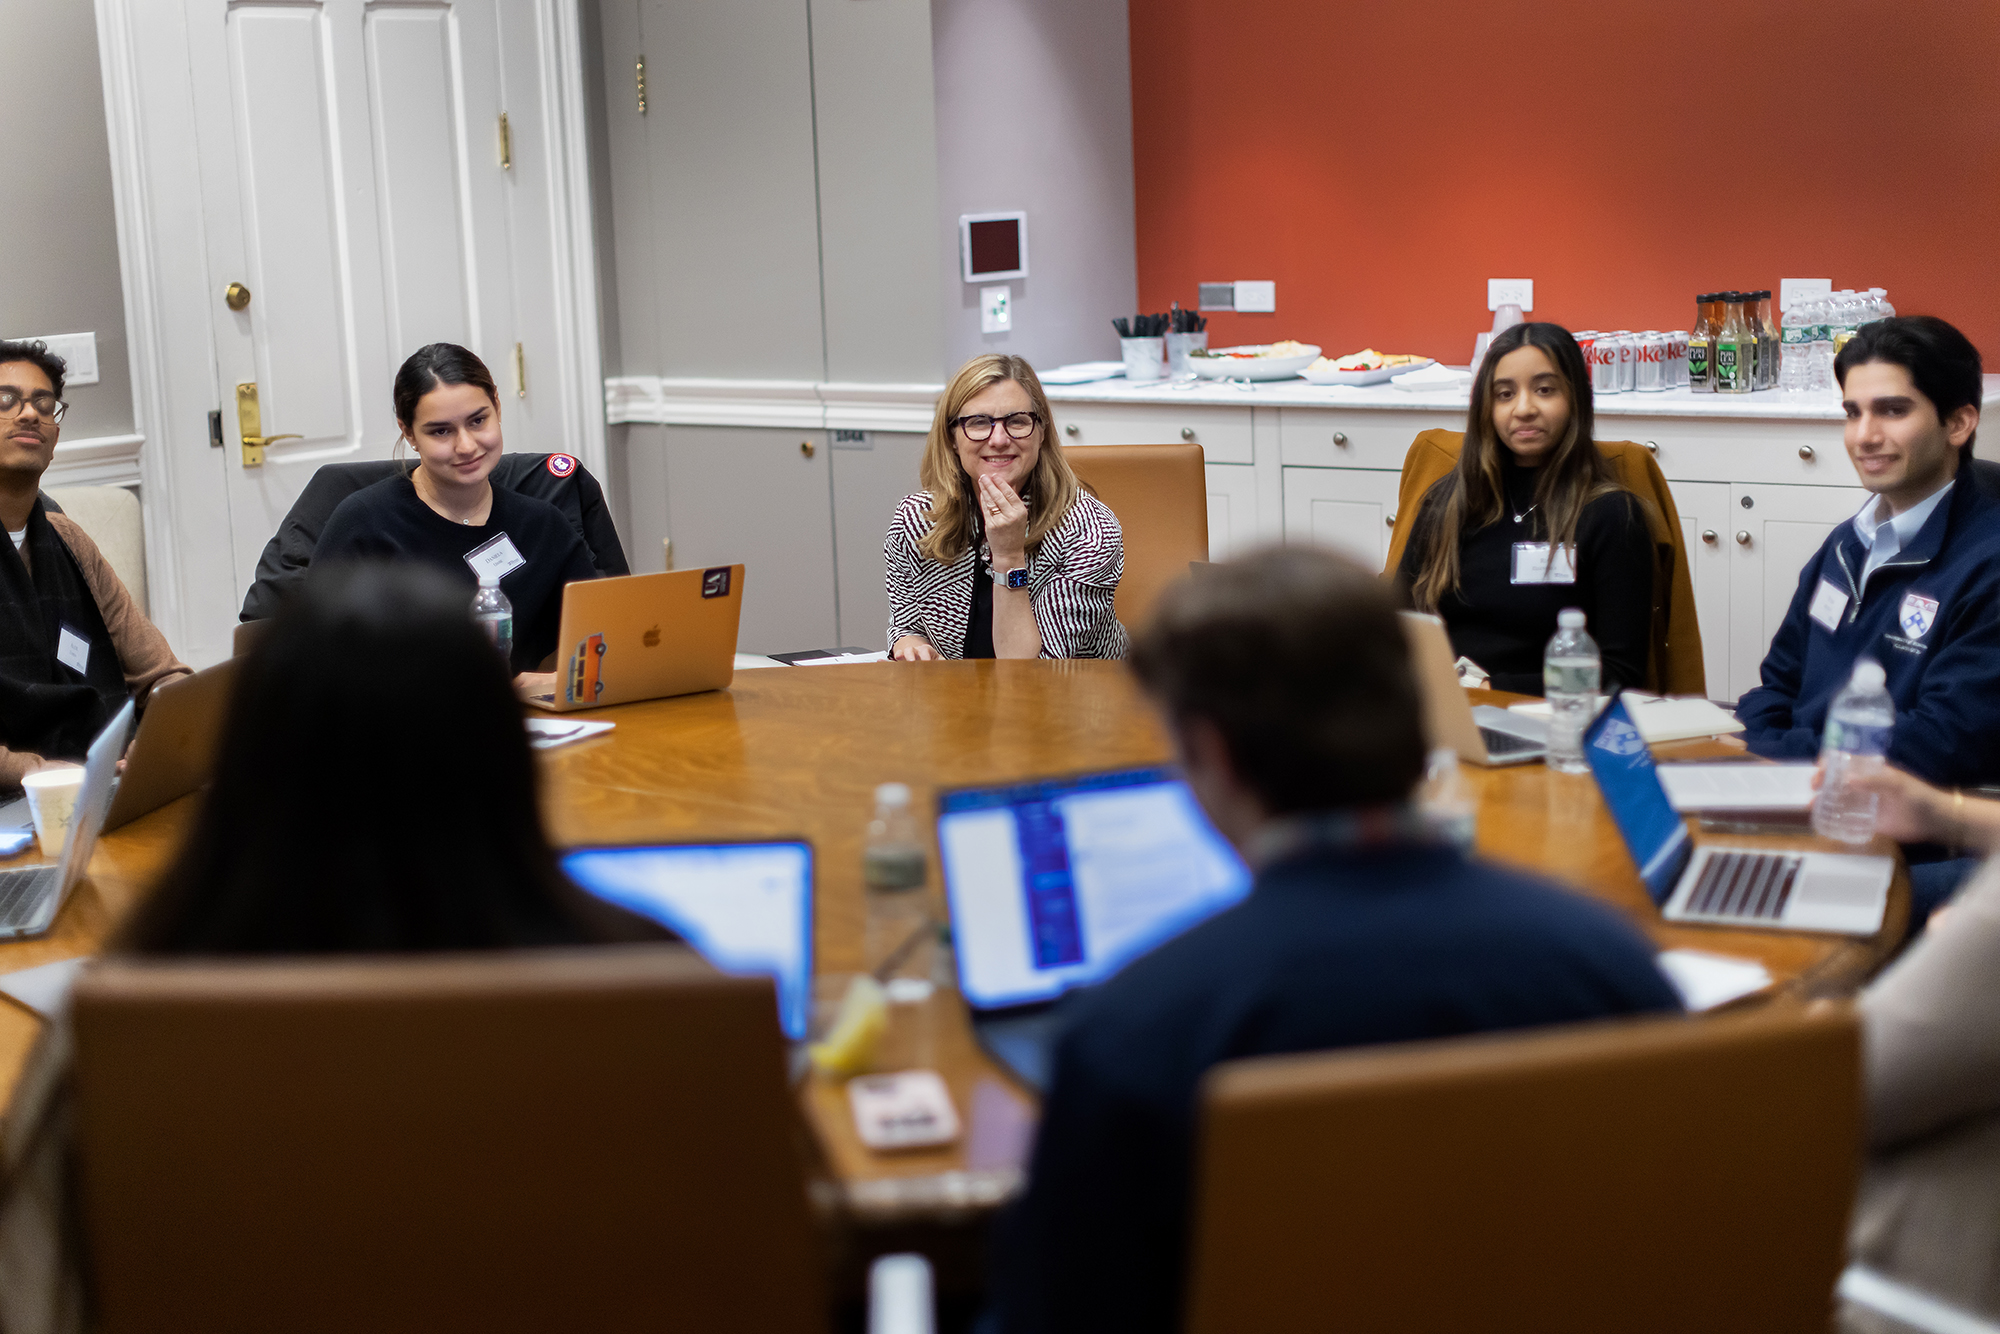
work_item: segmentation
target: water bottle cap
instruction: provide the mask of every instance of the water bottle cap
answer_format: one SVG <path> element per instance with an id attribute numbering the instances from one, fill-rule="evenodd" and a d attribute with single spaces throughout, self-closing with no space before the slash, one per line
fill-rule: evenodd
<path id="1" fill-rule="evenodd" d="M 478 575 L 478 583 L 481 588 L 497 588 L 499 584 L 499 577 L 490 571 L 480 571 Z"/>
<path id="2" fill-rule="evenodd" d="M 878 805 L 895 808 L 909 805 L 911 800 L 911 791 L 907 785 L 897 782 L 879 784 L 875 792 L 875 798 Z"/>
<path id="3" fill-rule="evenodd" d="M 1558 621 L 1559 627 L 1565 629 L 1583 629 L 1586 624 L 1586 617 L 1583 610 L 1575 608 L 1569 608 L 1559 611 Z"/>
<path id="4" fill-rule="evenodd" d="M 1885 685 L 1886 675 L 1884 667 L 1872 658 L 1863 658 L 1857 661 L 1851 679 L 1851 684 L 1870 690 L 1881 689 Z"/>

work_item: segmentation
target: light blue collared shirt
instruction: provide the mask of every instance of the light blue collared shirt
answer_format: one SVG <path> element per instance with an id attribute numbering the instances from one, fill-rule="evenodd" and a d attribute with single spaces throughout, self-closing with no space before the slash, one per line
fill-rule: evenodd
<path id="1" fill-rule="evenodd" d="M 1873 572 L 1892 559 L 1912 541 L 1937 507 L 1950 493 L 1955 481 L 1948 483 L 1930 496 L 1900 514 L 1884 519 L 1877 515 L 1883 499 L 1871 494 L 1853 518 L 1854 529 L 1868 553 L 1860 574 L 1861 592 L 1865 593 L 1866 584 Z"/>

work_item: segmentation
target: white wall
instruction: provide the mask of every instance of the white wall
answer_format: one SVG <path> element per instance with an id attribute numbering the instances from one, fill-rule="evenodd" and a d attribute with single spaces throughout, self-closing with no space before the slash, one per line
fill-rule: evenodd
<path id="1" fill-rule="evenodd" d="M 1002 351 L 1024 356 L 1039 368 L 1119 355 L 1111 318 L 1136 313 L 1136 262 L 1129 35 L 1126 0 L 931 0 L 931 21 L 937 121 L 939 218 L 945 299 L 945 364 L 953 368 L 982 351 Z M 957 220 L 960 214 L 1022 208 L 1029 214 L 1030 275 L 1012 281 L 1013 329 L 1007 334 L 981 334 L 977 285 L 963 283 L 959 270 Z"/>
<path id="2" fill-rule="evenodd" d="M 96 332 L 101 383 L 67 390 L 70 410 L 61 430 L 64 440 L 131 433 L 133 418 L 109 151 L 93 7 L 82 0 L 0 0 L 0 34 L 4 34 L 8 89 L 4 100 L 10 152 L 5 168 L 6 220 L 0 231 L 0 337 Z"/>

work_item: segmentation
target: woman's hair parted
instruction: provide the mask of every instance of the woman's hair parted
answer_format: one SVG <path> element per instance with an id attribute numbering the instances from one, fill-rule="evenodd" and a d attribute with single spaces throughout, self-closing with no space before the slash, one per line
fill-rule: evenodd
<path id="1" fill-rule="evenodd" d="M 469 614 L 466 590 L 444 574 L 421 566 L 345 562 L 314 566 L 254 650 L 240 662 L 216 758 L 214 779 L 181 849 L 119 932 L 119 948 L 138 953 L 191 954 L 381 953 L 567 944 L 633 937 L 630 921 L 567 881 L 543 832 L 535 769 L 506 667 Z"/>
<path id="2" fill-rule="evenodd" d="M 1537 471 L 1534 503 L 1542 517 L 1541 533 L 1553 544 L 1573 547 L 1583 508 L 1602 494 L 1623 489 L 1595 443 L 1592 387 L 1580 348 L 1569 331 L 1551 322 L 1516 324 L 1493 338 L 1472 387 L 1465 435 L 1455 469 L 1429 491 L 1410 540 L 1419 544 L 1420 564 L 1410 592 L 1418 609 L 1434 612 L 1442 598 L 1461 587 L 1460 536 L 1499 520 L 1504 504 L 1501 463 L 1506 446 L 1499 438 L 1493 422 L 1493 383 L 1500 360 L 1525 346 L 1543 351 L 1563 382 L 1570 412 L 1568 426 Z"/>
<path id="3" fill-rule="evenodd" d="M 500 406 L 497 386 L 490 371 L 479 357 L 460 345 L 440 342 L 426 345 L 408 357 L 399 369 L 394 381 L 393 396 L 397 421 L 407 431 L 414 428 L 417 407 L 423 396 L 439 386 L 471 384 L 483 390 L 496 409 Z"/>
<path id="4" fill-rule="evenodd" d="M 920 468 L 920 487 L 930 495 L 932 527 L 919 544 L 920 551 L 939 564 L 949 565 L 977 542 L 980 529 L 975 485 L 959 460 L 952 423 L 970 399 L 999 382 L 1012 381 L 1022 385 L 1042 423 L 1038 461 L 1020 493 L 1029 511 L 1028 546 L 1031 552 L 1068 513 L 1082 487 L 1058 445 L 1052 412 L 1038 377 L 1024 357 L 990 353 L 976 356 L 960 368 L 938 400 Z"/>

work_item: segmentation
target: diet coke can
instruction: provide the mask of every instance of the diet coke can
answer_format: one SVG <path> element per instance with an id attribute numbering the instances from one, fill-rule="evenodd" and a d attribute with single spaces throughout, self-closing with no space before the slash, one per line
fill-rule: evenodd
<path id="1" fill-rule="evenodd" d="M 1598 333 L 1593 330 L 1573 331 L 1572 336 L 1582 354 L 1587 373 L 1590 363 L 1592 348 Z"/>
<path id="2" fill-rule="evenodd" d="M 1670 341 L 1669 388 L 1686 388 L 1690 382 L 1688 362 L 1690 331 L 1675 331 L 1667 335 Z"/>
<path id="3" fill-rule="evenodd" d="M 1617 365 L 1618 357 L 1618 336 L 1608 333 L 1598 333 L 1594 339 L 1588 355 L 1593 393 L 1599 395 L 1620 393 Z"/>
<path id="4" fill-rule="evenodd" d="M 1617 367 L 1619 392 L 1631 392 L 1635 391 L 1638 337 L 1629 331 L 1620 331 L 1618 336 Z"/>
<path id="5" fill-rule="evenodd" d="M 1639 392 L 1659 392 L 1666 389 L 1667 338 L 1658 331 L 1646 331 L 1638 335 L 1635 346 L 1634 369 L 1634 389 Z"/>

